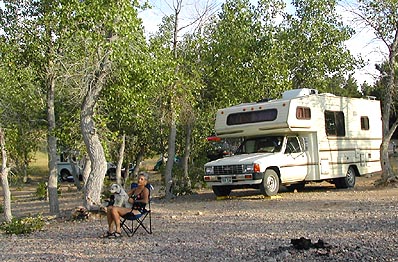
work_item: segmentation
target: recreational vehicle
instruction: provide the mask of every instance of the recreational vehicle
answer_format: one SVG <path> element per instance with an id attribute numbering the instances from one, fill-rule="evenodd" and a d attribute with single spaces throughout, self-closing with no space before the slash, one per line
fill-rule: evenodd
<path id="1" fill-rule="evenodd" d="M 204 167 L 205 171 L 204 181 L 211 186 L 216 196 L 228 196 L 233 189 L 246 188 L 257 188 L 266 196 L 276 195 L 282 185 L 292 189 L 304 187 L 306 183 L 313 182 L 329 181 L 339 188 L 354 188 L 356 176 L 381 171 L 380 156 L 380 147 L 382 140 L 382 126 L 380 102 L 372 98 L 355 98 L 341 97 L 326 93 L 322 95 L 313 89 L 295 89 L 284 92 L 281 99 L 264 102 L 242 104 L 218 110 L 216 115 L 215 130 L 218 136 L 222 138 L 240 137 L 244 140 L 233 155 L 206 163 Z"/>

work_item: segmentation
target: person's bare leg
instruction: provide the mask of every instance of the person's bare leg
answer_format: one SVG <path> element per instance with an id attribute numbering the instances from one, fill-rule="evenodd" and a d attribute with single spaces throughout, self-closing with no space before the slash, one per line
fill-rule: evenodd
<path id="1" fill-rule="evenodd" d="M 120 233 L 121 233 L 120 222 L 120 215 L 119 211 L 120 212 L 118 208 L 112 208 L 111 213 L 112 218 L 114 223 L 115 223 L 116 227 L 115 232 Z"/>
<path id="2" fill-rule="evenodd" d="M 130 212 L 131 212 L 131 209 L 125 208 L 115 207 L 117 208 L 113 208 L 111 213 L 112 215 L 112 219 L 115 224 L 116 228 L 115 227 L 115 232 L 120 233 L 121 233 L 121 217 Z"/>
<path id="3" fill-rule="evenodd" d="M 113 220 L 112 213 L 113 207 L 108 207 L 107 212 L 108 229 L 108 232 L 111 233 L 113 232 Z"/>

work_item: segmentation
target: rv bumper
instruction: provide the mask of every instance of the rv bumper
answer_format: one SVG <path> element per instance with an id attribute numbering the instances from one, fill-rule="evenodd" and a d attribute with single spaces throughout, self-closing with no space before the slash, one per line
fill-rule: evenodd
<path id="1" fill-rule="evenodd" d="M 216 186 L 237 185 L 249 185 L 260 184 L 262 181 L 262 174 L 260 173 L 255 173 L 253 174 L 249 174 L 227 175 L 212 175 L 204 176 L 204 180 L 208 185 L 212 186 Z"/>

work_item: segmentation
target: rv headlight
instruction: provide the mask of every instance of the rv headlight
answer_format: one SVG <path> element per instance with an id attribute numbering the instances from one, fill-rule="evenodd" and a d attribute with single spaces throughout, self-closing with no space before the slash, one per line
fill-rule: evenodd
<path id="1" fill-rule="evenodd" d="M 214 167 L 212 166 L 207 166 L 209 167 L 205 167 L 205 174 L 209 175 L 214 174 Z"/>
<path id="2" fill-rule="evenodd" d="M 243 172 L 246 173 L 253 173 L 253 171 L 254 169 L 252 164 L 248 165 L 243 165 Z"/>

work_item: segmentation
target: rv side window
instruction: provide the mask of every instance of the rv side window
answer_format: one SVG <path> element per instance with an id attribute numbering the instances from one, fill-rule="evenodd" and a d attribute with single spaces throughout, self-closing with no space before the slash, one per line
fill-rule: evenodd
<path id="1" fill-rule="evenodd" d="M 288 137 L 287 142 L 285 153 L 288 154 L 294 153 L 298 153 L 302 151 L 300 147 L 300 145 L 299 141 L 297 137 Z"/>
<path id="2" fill-rule="evenodd" d="M 235 113 L 228 115 L 227 120 L 227 125 L 238 125 L 243 124 L 260 122 L 271 121 L 275 120 L 277 117 L 277 109 L 265 109 L 267 110 L 251 111 L 247 112 Z"/>
<path id="3" fill-rule="evenodd" d="M 366 116 L 361 116 L 361 130 L 369 130 L 369 118 Z"/>
<path id="4" fill-rule="evenodd" d="M 310 120 L 311 118 L 311 109 L 308 107 L 300 107 L 300 106 L 296 108 L 296 117 L 297 119 Z"/>
<path id="5" fill-rule="evenodd" d="M 324 116 L 325 114 L 325 127 L 326 135 L 329 136 L 345 136 L 345 126 L 344 113 L 340 111 L 325 111 Z"/>

